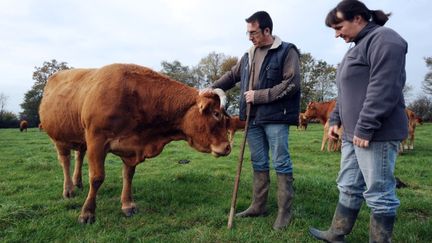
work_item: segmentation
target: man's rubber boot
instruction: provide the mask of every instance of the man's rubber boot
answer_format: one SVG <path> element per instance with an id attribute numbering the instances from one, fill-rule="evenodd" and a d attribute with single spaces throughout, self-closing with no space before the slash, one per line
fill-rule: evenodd
<path id="1" fill-rule="evenodd" d="M 245 210 L 241 212 L 236 214 L 237 217 L 255 217 L 265 215 L 268 213 L 266 207 L 270 181 L 269 171 L 254 171 L 253 180 L 253 200 L 250 206 Z"/>
<path id="2" fill-rule="evenodd" d="M 290 222 L 293 216 L 292 207 L 294 195 L 293 184 L 293 178 L 292 174 L 283 174 L 277 173 L 277 181 L 278 189 L 277 193 L 278 211 L 278 215 L 276 220 L 272 228 L 276 230 L 282 229 L 287 226 Z"/>

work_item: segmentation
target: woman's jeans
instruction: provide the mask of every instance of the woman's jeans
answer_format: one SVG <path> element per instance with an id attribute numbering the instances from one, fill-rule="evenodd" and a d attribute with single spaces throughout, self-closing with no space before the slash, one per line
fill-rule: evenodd
<path id="1" fill-rule="evenodd" d="M 249 124 L 247 139 L 251 154 L 251 158 L 254 171 L 269 171 L 269 149 L 271 152 L 271 156 L 274 168 L 277 173 L 288 174 L 292 174 L 292 164 L 288 148 L 289 125 L 285 124 L 261 124 L 257 125 L 253 120 Z"/>
<path id="2" fill-rule="evenodd" d="M 392 216 L 396 215 L 396 210 L 401 203 L 396 196 L 396 183 L 394 175 L 395 164 L 399 145 L 399 141 L 374 142 L 370 142 L 368 148 L 361 148 L 353 145 L 353 143 L 343 140 L 342 145 L 340 170 L 337 181 L 339 192 L 339 202 L 346 207 L 353 209 L 360 209 L 364 199 L 374 214 L 380 214 Z"/>

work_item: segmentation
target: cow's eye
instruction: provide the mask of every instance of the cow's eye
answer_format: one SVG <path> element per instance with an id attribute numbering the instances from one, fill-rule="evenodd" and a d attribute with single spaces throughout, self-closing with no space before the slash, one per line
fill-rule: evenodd
<path id="1" fill-rule="evenodd" d="M 213 111 L 213 117 L 217 120 L 219 121 L 221 118 L 221 113 L 218 111 Z"/>

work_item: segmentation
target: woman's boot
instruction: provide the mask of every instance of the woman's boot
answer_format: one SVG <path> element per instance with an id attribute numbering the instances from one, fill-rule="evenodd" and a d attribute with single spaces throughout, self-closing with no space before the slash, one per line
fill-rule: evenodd
<path id="1" fill-rule="evenodd" d="M 312 236 L 313 236 L 317 239 L 322 240 L 328 242 L 345 242 L 345 236 L 350 233 L 355 223 L 358 214 L 360 210 L 358 209 L 351 209 L 344 206 L 342 204 L 338 203 L 332 222 L 331 227 L 326 231 L 321 231 L 314 228 L 310 228 L 309 230 Z"/>
<path id="2" fill-rule="evenodd" d="M 393 228 L 395 220 L 395 216 L 389 216 L 377 214 L 371 214 L 370 220 L 369 233 L 369 242 L 372 243 L 390 243 L 392 240 L 392 236 Z"/>

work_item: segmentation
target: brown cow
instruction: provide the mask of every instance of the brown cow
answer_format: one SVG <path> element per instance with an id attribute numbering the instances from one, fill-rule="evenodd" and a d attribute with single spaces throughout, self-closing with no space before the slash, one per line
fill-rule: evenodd
<path id="1" fill-rule="evenodd" d="M 88 156 L 90 190 L 79 217 L 80 223 L 91 223 L 95 221 L 96 195 L 105 178 L 104 161 L 109 152 L 119 156 L 123 162 L 123 189 L 121 195 L 122 210 L 127 217 L 137 212 L 136 206 L 132 198 L 132 181 L 136 166 L 147 158 L 155 157 L 161 153 L 165 145 L 174 140 L 186 140 L 192 147 L 201 152 L 211 153 L 215 156 L 227 156 L 231 150 L 228 134 L 233 123 L 221 107 L 224 100 L 216 93 L 199 94 L 197 90 L 144 67 L 131 64 L 113 64 L 97 69 L 74 69 L 61 71 L 51 76 L 46 85 L 40 107 L 40 116 L 43 127 L 54 143 L 64 172 L 64 197 L 71 197 L 74 185 L 80 186 L 82 159 L 86 151 Z M 71 149 L 78 151 L 78 161 L 75 168 L 73 184 L 69 172 Z"/>
<path id="2" fill-rule="evenodd" d="M 417 116 L 416 119 L 417 124 L 416 122 L 416 124 L 421 125 L 423 125 L 423 119 L 422 118 Z"/>
<path id="3" fill-rule="evenodd" d="M 404 150 L 413 150 L 414 148 L 415 131 L 417 123 L 418 124 L 422 124 L 421 122 L 421 118 L 417 117 L 415 113 L 411 110 L 407 108 L 405 110 L 408 120 L 408 137 L 402 141 L 400 148 L 400 152 L 404 152 Z"/>
<path id="4" fill-rule="evenodd" d="M 234 139 L 235 131 L 240 130 L 244 130 L 246 122 L 245 121 L 241 121 L 238 116 L 234 116 L 235 117 L 231 117 L 233 118 L 229 120 L 229 126 L 228 134 L 231 146 L 232 146 L 233 141 Z"/>
<path id="5" fill-rule="evenodd" d="M 332 101 L 322 102 L 313 102 L 315 101 L 309 102 L 309 103 L 306 110 L 304 114 L 306 118 L 306 119 L 310 120 L 311 119 L 319 119 L 322 125 L 326 125 L 325 124 L 329 118 L 331 113 L 335 107 L 336 103 L 336 100 L 330 100 Z"/>
<path id="6" fill-rule="evenodd" d="M 299 116 L 299 125 L 297 126 L 297 130 L 306 130 L 308 125 L 308 120 L 305 115 L 305 113 L 300 113 Z"/>
<path id="7" fill-rule="evenodd" d="M 336 100 L 332 100 L 325 102 L 309 102 L 306 109 L 305 114 L 306 119 L 319 119 L 324 126 L 324 130 L 322 140 L 321 151 L 324 151 L 325 145 L 328 141 L 327 151 L 340 151 L 341 138 L 343 130 L 342 126 L 338 130 L 339 137 L 338 141 L 329 140 L 328 135 L 328 131 L 329 127 L 328 120 L 332 111 L 334 110 L 336 104 Z"/>
<path id="8" fill-rule="evenodd" d="M 22 120 L 20 123 L 19 128 L 20 126 L 20 132 L 24 132 L 23 131 L 27 132 L 28 124 L 29 123 L 25 120 Z"/>

